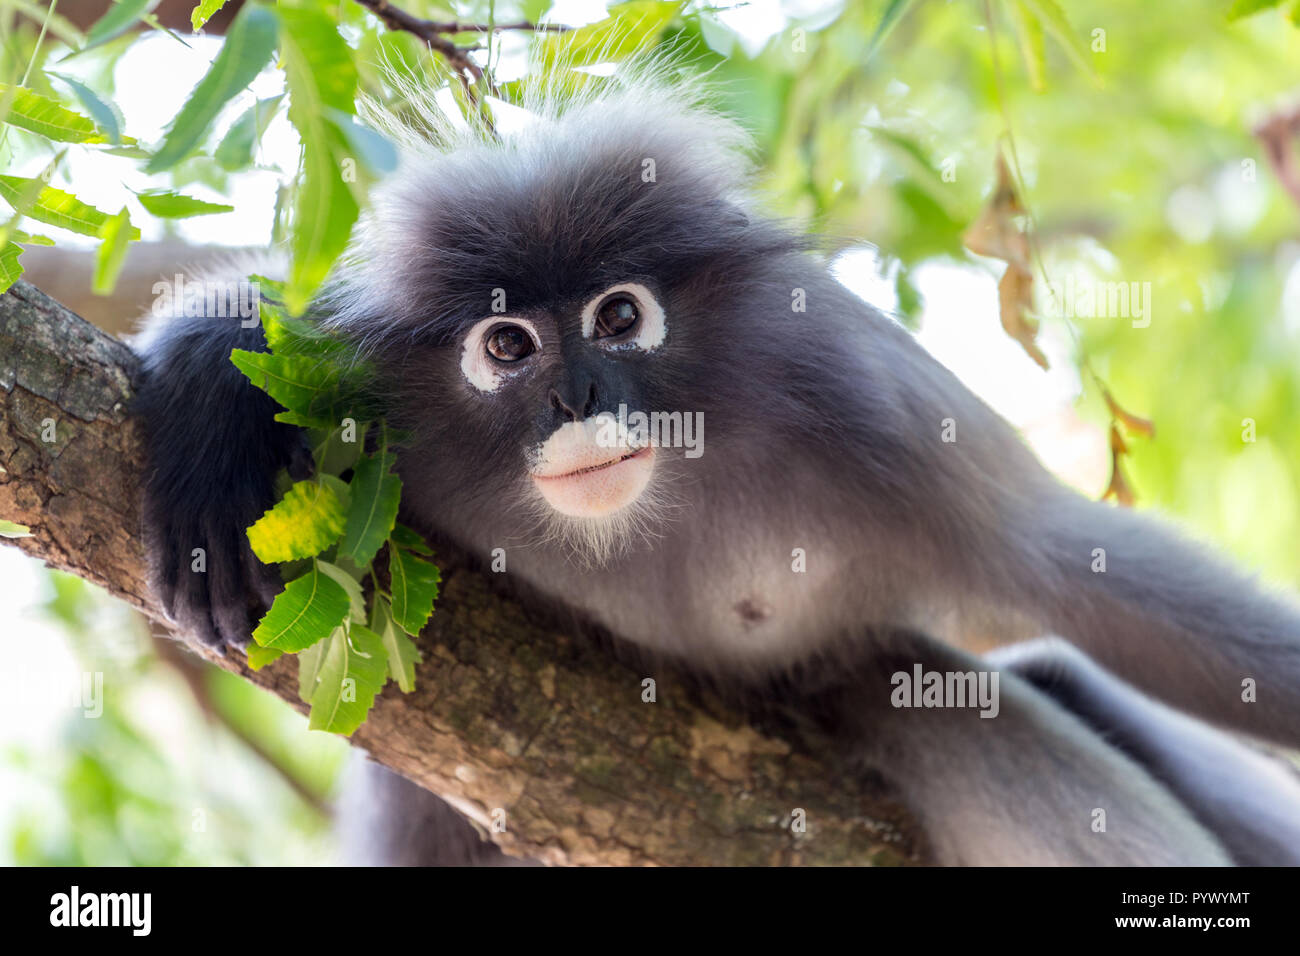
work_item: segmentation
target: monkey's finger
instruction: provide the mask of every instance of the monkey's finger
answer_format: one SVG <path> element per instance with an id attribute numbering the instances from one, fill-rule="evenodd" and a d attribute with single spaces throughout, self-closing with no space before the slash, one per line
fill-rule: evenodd
<path id="1" fill-rule="evenodd" d="M 184 633 L 206 646 L 217 647 L 223 642 L 211 616 L 206 571 L 199 571 L 188 566 L 179 574 L 176 595 L 170 615 Z"/>
<path id="2" fill-rule="evenodd" d="M 174 536 L 163 532 L 150 535 L 152 557 L 152 588 L 168 618 L 175 619 L 179 579 L 182 569 L 181 549 L 177 545 Z"/>
<path id="3" fill-rule="evenodd" d="M 215 520 L 210 524 L 208 539 L 210 543 L 208 591 L 213 621 L 223 643 L 242 648 L 247 644 L 251 634 L 248 609 L 248 598 L 245 590 L 244 557 L 245 545 L 241 542 L 242 532 L 225 521 Z"/>
<path id="4" fill-rule="evenodd" d="M 255 556 L 250 548 L 246 547 L 244 564 L 246 581 L 250 595 L 254 596 L 263 611 L 268 610 L 275 598 L 283 589 L 284 583 L 277 566 L 264 564 Z"/>
<path id="5" fill-rule="evenodd" d="M 287 468 L 290 477 L 296 481 L 309 479 L 314 472 L 314 463 L 310 449 L 305 442 L 299 441 L 290 448 L 289 457 Z"/>

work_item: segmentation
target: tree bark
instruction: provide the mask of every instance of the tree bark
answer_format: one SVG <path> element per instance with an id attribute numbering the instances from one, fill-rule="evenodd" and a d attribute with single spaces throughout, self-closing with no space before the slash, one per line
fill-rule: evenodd
<path id="1" fill-rule="evenodd" d="M 444 584 L 432 621 L 419 640 L 423 657 L 414 694 L 403 695 L 390 685 L 352 741 L 377 760 L 439 795 L 477 823 L 508 853 L 558 864 L 655 864 L 902 863 L 918 861 L 921 843 L 905 813 L 882 795 L 843 785 L 826 763 L 799 742 L 762 735 L 721 704 L 687 695 L 669 673 L 641 674 L 615 661 L 588 641 L 536 622 L 527 605 L 491 590 L 481 575 L 440 553 Z M 136 487 L 143 463 L 140 435 L 129 410 L 140 362 L 127 346 L 93 327 L 24 281 L 0 297 L 0 516 L 29 527 L 32 536 L 10 540 L 28 554 L 97 583 L 167 628 L 148 591 Z M 196 650 L 212 662 L 270 690 L 298 707 L 296 665 L 286 658 L 254 674 L 239 656 Z M 657 680 L 657 702 L 642 703 L 642 679 Z M 506 831 L 497 834 L 490 825 L 497 810 L 505 810 Z M 790 825 L 798 808 L 806 814 L 806 833 Z"/>

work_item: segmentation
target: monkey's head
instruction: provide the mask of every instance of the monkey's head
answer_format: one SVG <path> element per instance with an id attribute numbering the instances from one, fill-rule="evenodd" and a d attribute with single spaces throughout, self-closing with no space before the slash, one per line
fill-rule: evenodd
<path id="1" fill-rule="evenodd" d="M 792 258 L 801 240 L 752 214 L 738 190 L 746 170 L 738 128 L 661 87 L 645 86 L 558 108 L 545 104 L 534 121 L 497 142 L 444 130 L 438 146 L 395 130 L 406 148 L 402 170 L 381 189 L 360 232 L 352 263 L 333 295 L 334 322 L 377 358 L 391 403 L 390 419 L 416 436 L 399 457 L 408 503 L 437 515 L 440 522 L 513 543 L 557 539 L 586 560 L 604 560 L 651 532 L 682 502 L 681 487 L 710 473 L 715 447 L 761 411 L 749 401 L 745 375 L 760 355 L 781 355 L 791 318 L 789 281 L 779 278 L 781 260 Z M 682 447 L 708 424 L 709 449 Z M 771 333 L 762 312 L 783 316 L 780 336 Z"/>

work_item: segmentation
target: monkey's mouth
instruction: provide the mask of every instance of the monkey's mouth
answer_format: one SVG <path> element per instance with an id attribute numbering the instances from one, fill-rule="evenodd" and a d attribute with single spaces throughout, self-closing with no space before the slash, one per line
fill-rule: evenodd
<path id="1" fill-rule="evenodd" d="M 652 448 L 647 446 L 639 449 L 632 449 L 621 455 L 598 464 L 576 468 L 569 472 L 545 474 L 534 473 L 534 478 L 545 481 L 569 478 L 582 475 L 588 475 L 606 469 L 611 468 L 638 456 L 648 455 L 652 453 Z"/>
<path id="2" fill-rule="evenodd" d="M 534 470 L 531 476 L 542 497 L 557 511 L 575 517 L 601 517 L 619 510 L 635 501 L 647 487 L 653 467 L 654 449 L 650 445 L 635 449 L 620 449 L 614 457 L 607 457 L 611 450 L 602 448 L 587 448 L 549 462 L 545 471 Z M 592 460 L 598 453 L 604 460 Z"/>

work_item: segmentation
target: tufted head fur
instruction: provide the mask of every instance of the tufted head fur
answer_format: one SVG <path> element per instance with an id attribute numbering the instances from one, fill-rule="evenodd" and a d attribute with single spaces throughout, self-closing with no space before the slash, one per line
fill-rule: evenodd
<path id="1" fill-rule="evenodd" d="M 478 124 L 452 123 L 425 91 L 406 89 L 403 98 L 415 112 L 400 123 L 394 115 L 373 107 L 367 116 L 401 146 L 402 171 L 376 190 L 347 262 L 328 298 L 336 320 L 373 347 L 413 333 L 445 342 L 485 313 L 496 289 L 506 289 L 508 311 L 548 307 L 631 276 L 683 276 L 703 266 L 733 270 L 798 244 L 790 234 L 753 220 L 745 187 L 749 169 L 747 134 L 709 106 L 697 89 L 685 84 L 672 85 L 652 67 L 640 67 L 631 78 L 613 78 L 597 93 L 563 95 L 553 88 L 531 92 L 525 106 L 532 122 L 495 139 Z"/>

